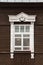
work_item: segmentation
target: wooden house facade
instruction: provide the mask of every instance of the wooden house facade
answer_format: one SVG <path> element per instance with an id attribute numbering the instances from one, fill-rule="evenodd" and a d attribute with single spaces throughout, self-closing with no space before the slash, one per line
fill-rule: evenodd
<path id="1" fill-rule="evenodd" d="M 43 3 L 2 3 L 1 1 L 0 6 L 0 65 L 43 65 Z M 10 52 L 11 54 L 10 49 L 10 24 L 8 15 L 16 15 L 20 13 L 23 12 L 29 15 L 36 15 L 36 21 L 34 23 L 34 59 L 31 59 L 31 55 L 30 51 L 18 51 L 20 52 L 16 51 L 14 53 L 14 57 L 12 60 L 10 57 Z M 21 22 L 23 23 L 19 22 L 20 23 L 16 22 L 17 24 L 21 23 L 20 24 L 24 24 L 23 22 Z M 29 22 L 26 23 L 25 21 L 25 24 L 29 24 L 27 23 Z"/>

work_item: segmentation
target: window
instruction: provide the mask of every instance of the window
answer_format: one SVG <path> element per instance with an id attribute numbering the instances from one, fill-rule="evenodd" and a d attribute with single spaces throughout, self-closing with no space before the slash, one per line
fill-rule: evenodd
<path id="1" fill-rule="evenodd" d="M 29 46 L 29 39 L 25 38 L 23 38 L 23 46 Z"/>
<path id="2" fill-rule="evenodd" d="M 20 32 L 24 32 L 24 26 L 20 26 Z"/>
<path id="3" fill-rule="evenodd" d="M 14 34 L 15 32 L 14 36 L 15 34 L 14 40 L 15 38 L 15 44 L 14 48 L 15 50 L 13 51 L 29 51 L 30 38 L 30 34 L 29 36 L 30 30 L 30 26 L 26 24 L 27 25 L 23 24 L 25 25 L 17 24 L 19 25 L 15 24 L 14 26 L 15 30 Z"/>
<path id="4" fill-rule="evenodd" d="M 15 46 L 21 46 L 21 38 L 15 38 Z"/>
<path id="5" fill-rule="evenodd" d="M 11 54 L 10 58 L 13 59 L 14 57 L 13 56 L 15 51 L 30 51 L 31 53 L 31 58 L 34 59 L 34 24 L 36 16 L 37 15 L 30 15 L 26 14 L 23 12 L 20 13 L 16 15 L 7 15 L 9 16 L 10 26 L 10 53 L 11 51 L 10 56 Z M 19 24 L 14 24 L 14 22 L 25 22 L 23 23 L 27 22 L 25 23 L 29 22 L 28 23 L 30 22 L 30 24 L 21 24 L 17 23 Z"/>
<path id="6" fill-rule="evenodd" d="M 15 26 L 15 32 L 19 32 L 19 26 Z"/>

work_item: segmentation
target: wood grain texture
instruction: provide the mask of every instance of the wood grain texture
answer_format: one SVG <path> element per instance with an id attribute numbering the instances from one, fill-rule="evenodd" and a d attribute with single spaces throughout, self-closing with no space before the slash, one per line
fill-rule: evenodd
<path id="1" fill-rule="evenodd" d="M 9 26 L 0 26 L 0 51 L 6 52 L 4 51 L 9 51 L 10 43 L 10 35 Z"/>

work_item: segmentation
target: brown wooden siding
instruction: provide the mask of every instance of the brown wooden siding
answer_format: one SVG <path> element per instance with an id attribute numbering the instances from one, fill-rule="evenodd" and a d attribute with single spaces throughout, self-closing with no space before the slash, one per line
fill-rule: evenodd
<path id="1" fill-rule="evenodd" d="M 38 8 L 36 7 L 37 5 L 36 5 L 33 7 L 33 5 L 31 5 L 31 8 L 29 7 L 30 5 L 29 4 L 27 8 L 25 8 L 26 7 L 26 3 L 25 6 L 23 6 L 18 4 L 18 7 L 15 7 L 13 6 L 11 8 L 9 7 L 9 8 L 7 7 L 7 8 L 4 8 L 2 7 L 2 8 L 0 8 L 0 65 L 43 65 L 43 8 L 40 7 L 40 8 Z M 35 22 L 35 59 L 33 60 L 30 58 L 30 53 L 28 52 L 28 53 L 26 53 L 24 52 L 24 53 L 17 53 L 15 52 L 15 56 L 14 56 L 14 59 L 11 60 L 10 58 L 10 52 L 9 51 L 10 50 L 10 24 L 8 20 L 8 15 L 12 14 L 12 15 L 15 15 L 21 12 L 22 10 L 24 12 L 31 15 L 33 14 L 37 15 L 36 22 Z M 42 6 L 40 5 L 40 6 Z M 14 5 L 14 4 L 13 4 Z M 16 6 L 16 5 L 15 6 Z M 6 6 L 5 7 L 6 7 Z M 35 7 L 36 7 L 36 8 Z"/>

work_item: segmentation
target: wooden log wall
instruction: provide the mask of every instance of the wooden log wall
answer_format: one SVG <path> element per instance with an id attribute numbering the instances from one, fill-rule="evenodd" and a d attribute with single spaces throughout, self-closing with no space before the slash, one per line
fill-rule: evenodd
<path id="1" fill-rule="evenodd" d="M 15 3 L 17 4 L 12 3 L 14 4 L 8 3 L 10 4 L 5 3 L 7 4 L 3 3 L 1 3 L 0 6 L 1 4 L 0 9 L 0 65 L 43 65 L 43 3 L 34 4 L 30 3 L 32 4 L 27 3 L 29 4 L 24 3 L 26 4 L 22 3 L 24 4 L 20 3 L 22 4 Z M 21 52 L 19 53 L 15 52 L 14 60 L 13 58 L 11 61 L 10 56 L 10 25 L 8 17 L 8 15 L 15 15 L 21 12 L 24 12 L 30 15 L 37 15 L 36 21 L 35 24 L 35 33 L 34 31 L 35 35 L 35 59 L 32 60 L 30 57 L 30 52 Z M 3 5 L 2 6 L 2 4 L 3 4 Z"/>

